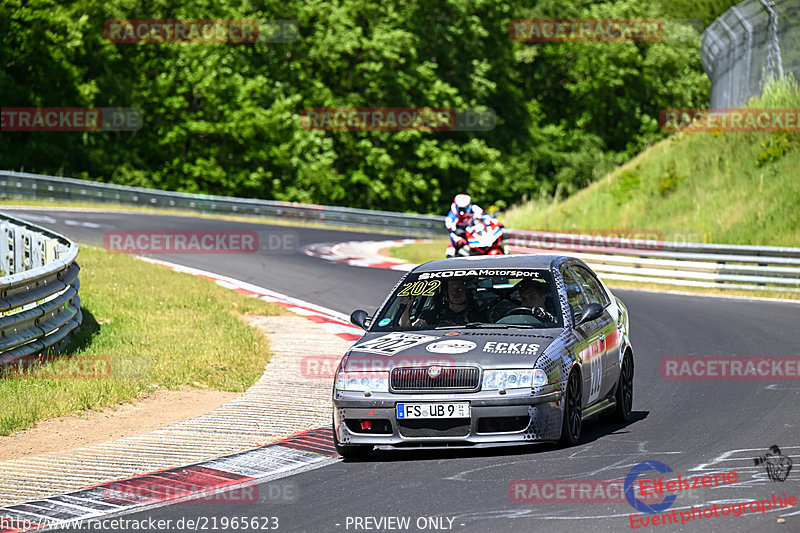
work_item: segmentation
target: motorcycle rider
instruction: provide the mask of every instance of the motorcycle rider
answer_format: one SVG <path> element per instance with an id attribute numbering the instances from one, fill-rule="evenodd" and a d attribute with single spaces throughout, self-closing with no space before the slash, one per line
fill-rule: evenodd
<path id="1" fill-rule="evenodd" d="M 454 257 L 460 248 L 468 244 L 465 237 L 467 228 L 478 222 L 482 222 L 488 224 L 494 220 L 492 216 L 487 214 L 477 205 L 472 203 L 470 195 L 464 194 L 457 194 L 452 202 L 450 211 L 445 218 L 445 224 L 450 233 L 450 242 L 446 250 L 446 257 Z"/>

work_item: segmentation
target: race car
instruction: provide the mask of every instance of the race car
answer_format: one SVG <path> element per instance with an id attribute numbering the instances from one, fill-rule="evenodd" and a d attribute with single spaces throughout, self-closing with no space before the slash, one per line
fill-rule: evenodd
<path id="1" fill-rule="evenodd" d="M 572 257 L 547 255 L 502 255 L 443 259 L 420 265 L 401 278 L 372 318 L 363 309 L 352 312 L 351 321 L 367 331 L 347 352 L 337 368 L 333 390 L 333 428 L 335 449 L 345 458 L 363 457 L 377 447 L 394 448 L 482 447 L 556 440 L 567 446 L 579 443 L 583 420 L 596 415 L 618 423 L 630 420 L 633 397 L 634 354 L 630 343 L 627 309 L 584 262 Z"/>

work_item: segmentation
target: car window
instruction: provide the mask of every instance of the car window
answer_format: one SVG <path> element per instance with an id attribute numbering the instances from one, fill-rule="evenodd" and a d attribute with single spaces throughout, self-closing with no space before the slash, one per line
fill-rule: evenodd
<path id="1" fill-rule="evenodd" d="M 572 306 L 575 313 L 581 312 L 586 304 L 585 298 L 581 291 L 581 286 L 578 281 L 574 278 L 572 274 L 566 265 L 562 265 L 560 269 L 565 286 L 568 303 Z"/>
<path id="2" fill-rule="evenodd" d="M 412 273 L 398 286 L 374 319 L 370 331 L 401 331 L 457 327 L 472 323 L 517 325 L 538 328 L 562 327 L 561 311 L 551 272 L 543 269 L 475 269 Z"/>
<path id="3" fill-rule="evenodd" d="M 599 282 L 593 274 L 585 268 L 579 265 L 573 265 L 571 268 L 580 284 L 590 303 L 598 303 L 604 307 L 608 305 L 610 301 L 606 293 L 603 289 Z"/>

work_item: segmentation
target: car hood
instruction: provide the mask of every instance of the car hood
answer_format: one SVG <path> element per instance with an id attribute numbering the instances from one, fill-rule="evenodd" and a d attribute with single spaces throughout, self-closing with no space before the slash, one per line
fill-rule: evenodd
<path id="1" fill-rule="evenodd" d="M 434 364 L 448 365 L 477 364 L 485 368 L 529 368 L 562 331 L 561 329 L 514 330 L 488 328 L 464 330 L 433 330 L 367 333 L 353 346 L 343 361 L 343 371 L 380 371 L 402 366 L 422 366 Z"/>

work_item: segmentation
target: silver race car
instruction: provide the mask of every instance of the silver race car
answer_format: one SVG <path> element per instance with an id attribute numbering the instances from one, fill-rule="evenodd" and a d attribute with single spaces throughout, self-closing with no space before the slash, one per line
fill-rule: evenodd
<path id="1" fill-rule="evenodd" d="M 553 440 L 570 446 L 579 442 L 583 420 L 598 414 L 617 422 L 628 421 L 632 409 L 634 361 L 629 339 L 627 309 L 582 261 L 568 256 L 514 255 L 444 259 L 417 266 L 400 280 L 372 318 L 363 309 L 352 312 L 351 321 L 366 330 L 366 334 L 350 348 L 337 369 L 333 390 L 335 447 L 344 458 L 364 457 L 376 446 L 395 448 L 474 447 Z"/>

